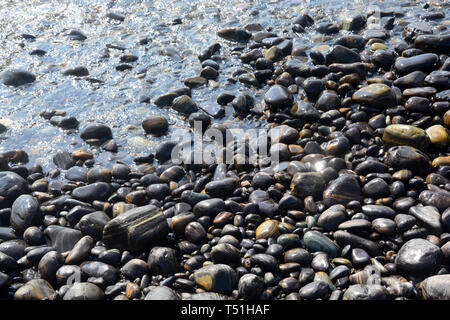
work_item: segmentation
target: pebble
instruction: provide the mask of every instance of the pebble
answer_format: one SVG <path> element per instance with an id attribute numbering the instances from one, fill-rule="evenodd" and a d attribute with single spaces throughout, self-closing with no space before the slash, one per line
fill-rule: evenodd
<path id="1" fill-rule="evenodd" d="M 401 269 L 414 274 L 428 274 L 434 271 L 437 267 L 442 255 L 440 248 L 426 240 L 417 238 L 418 239 L 412 239 L 405 243 L 400 249 L 396 258 L 396 263 Z"/>
<path id="2" fill-rule="evenodd" d="M 230 293 L 236 287 L 237 283 L 237 274 L 230 266 L 222 264 L 214 264 L 203 267 L 199 269 L 194 272 L 194 278 L 197 285 L 198 285 L 207 291 L 211 291 L 221 293 Z"/>
<path id="3" fill-rule="evenodd" d="M 106 224 L 103 230 L 103 240 L 106 246 L 110 248 L 117 248 L 123 250 L 136 250 L 153 245 L 163 240 L 167 236 L 168 230 L 168 225 L 159 208 L 152 205 L 148 205 L 131 209 L 111 220 Z"/>
<path id="4" fill-rule="evenodd" d="M 32 279 L 18 289 L 14 294 L 14 300 L 39 300 L 54 299 L 55 295 L 55 291 L 51 285 L 47 281 L 43 279 Z"/>
<path id="5" fill-rule="evenodd" d="M 103 290 L 96 285 L 88 282 L 76 282 L 71 286 L 63 296 L 63 300 L 104 300 L 104 294 Z"/>
<path id="6" fill-rule="evenodd" d="M 27 71 L 21 70 L 6 70 L 0 74 L 0 80 L 4 85 L 8 86 L 12 86 L 16 87 L 24 85 L 30 83 L 34 82 L 36 80 L 36 76 L 33 74 Z"/>

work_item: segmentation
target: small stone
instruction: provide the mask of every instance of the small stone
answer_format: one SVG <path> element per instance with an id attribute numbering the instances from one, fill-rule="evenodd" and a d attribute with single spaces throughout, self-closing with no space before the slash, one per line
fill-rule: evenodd
<path id="1" fill-rule="evenodd" d="M 445 128 L 441 125 L 435 125 L 430 127 L 426 130 L 426 134 L 428 135 L 431 142 L 432 143 L 437 146 L 444 149 L 450 146 L 450 136 Z"/>
<path id="2" fill-rule="evenodd" d="M 365 105 L 369 107 L 380 108 L 386 108 L 394 106 L 396 103 L 396 97 L 394 92 L 391 88 L 384 84 L 379 83 L 375 83 L 362 88 L 355 92 L 352 97 L 352 100 L 358 103 Z"/>
<path id="3" fill-rule="evenodd" d="M 405 243 L 400 249 L 396 258 L 396 264 L 405 271 L 420 275 L 427 274 L 433 272 L 437 267 L 442 255 L 440 248 L 428 241 L 423 239 L 412 239 Z"/>
<path id="4" fill-rule="evenodd" d="M 222 264 L 215 264 L 206 266 L 194 272 L 194 278 L 196 283 L 201 287 L 207 291 L 219 292 L 226 293 L 230 293 L 235 287 L 237 283 L 237 276 L 235 271 L 229 266 Z"/>
<path id="5" fill-rule="evenodd" d="M 103 290 L 96 285 L 88 282 L 76 282 L 70 287 L 64 295 L 63 300 L 104 300 L 104 294 Z"/>
<path id="6" fill-rule="evenodd" d="M 52 299 L 55 295 L 55 291 L 51 285 L 47 281 L 43 279 L 34 279 L 29 281 L 18 289 L 14 294 L 14 300 L 37 300 Z"/>
<path id="7" fill-rule="evenodd" d="M 304 234 L 303 240 L 307 248 L 313 252 L 322 251 L 328 254 L 331 258 L 338 257 L 341 251 L 340 247 L 326 236 L 317 231 L 309 231 Z"/>
<path id="8" fill-rule="evenodd" d="M 34 82 L 36 79 L 35 75 L 29 72 L 21 70 L 9 70 L 2 72 L 0 75 L 0 79 L 3 84 L 9 86 L 14 86 L 16 87 L 24 85 L 30 83 Z"/>
<path id="9" fill-rule="evenodd" d="M 164 134 L 167 132 L 169 125 L 167 119 L 163 116 L 152 116 L 145 118 L 142 122 L 142 126 L 144 130 L 147 134 L 151 134 L 159 136 Z"/>
<path id="10" fill-rule="evenodd" d="M 393 124 L 386 127 L 383 134 L 383 141 L 388 147 L 405 145 L 417 148 L 421 150 L 426 150 L 430 142 L 430 139 L 424 130 L 420 128 L 409 125 L 403 124 Z"/>

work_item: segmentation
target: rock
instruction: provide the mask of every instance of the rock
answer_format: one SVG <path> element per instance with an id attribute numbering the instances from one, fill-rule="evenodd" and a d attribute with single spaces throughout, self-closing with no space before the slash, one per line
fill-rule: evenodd
<path id="1" fill-rule="evenodd" d="M 43 217 L 39 209 L 40 205 L 36 199 L 30 195 L 20 195 L 14 202 L 11 209 L 11 213 L 10 220 L 12 228 L 19 233 L 23 233 L 28 227 L 34 226 L 38 226 L 42 220 Z"/>
<path id="2" fill-rule="evenodd" d="M 65 260 L 65 264 L 72 265 L 70 264 L 77 265 L 84 261 L 89 255 L 91 251 L 91 250 L 94 246 L 94 239 L 90 236 L 85 236 L 79 240 L 74 246 L 72 250 L 70 251 Z"/>
<path id="3" fill-rule="evenodd" d="M 51 118 L 50 122 L 51 124 L 59 127 L 65 130 L 74 129 L 78 128 L 79 123 L 76 117 L 65 117 L 55 116 Z"/>
<path id="4" fill-rule="evenodd" d="M 449 191 L 440 189 L 435 191 L 427 190 L 422 191 L 419 196 L 419 200 L 425 205 L 428 206 L 432 206 L 436 207 L 439 211 L 440 212 L 444 212 L 449 206 L 450 208 L 450 193 Z"/>
<path id="5" fill-rule="evenodd" d="M 417 219 L 419 223 L 427 229 L 433 234 L 437 236 L 441 235 L 443 231 L 443 227 L 440 221 L 441 220 L 441 216 L 435 207 L 429 206 L 414 206 L 409 209 L 409 213 Z"/>
<path id="6" fill-rule="evenodd" d="M 290 110 L 290 114 L 294 117 L 305 121 L 311 123 L 313 123 L 319 120 L 320 116 L 320 114 L 314 106 L 308 102 L 307 102 L 303 100 L 299 100 L 294 103 L 294 104 Z"/>
<path id="7" fill-rule="evenodd" d="M 388 296 L 388 292 L 384 286 L 375 284 L 356 284 L 348 287 L 343 296 L 343 300 L 386 300 Z"/>
<path id="8" fill-rule="evenodd" d="M 381 198 L 389 195 L 390 193 L 389 186 L 383 179 L 379 178 L 375 178 L 364 185 L 363 189 L 363 193 L 368 197 L 375 199 Z"/>
<path id="9" fill-rule="evenodd" d="M 179 261 L 178 252 L 172 248 L 164 247 L 155 247 L 150 250 L 148 260 L 148 264 L 149 270 L 153 273 L 157 275 L 169 276 L 179 271 Z"/>
<path id="10" fill-rule="evenodd" d="M 159 286 L 155 287 L 152 287 L 148 293 L 147 294 L 144 300 L 180 300 L 180 297 L 175 291 L 168 287 L 164 286 Z"/>
<path id="11" fill-rule="evenodd" d="M 380 255 L 381 251 L 381 248 L 378 243 L 364 238 L 351 233 L 346 231 L 339 230 L 334 232 L 333 236 L 336 241 L 341 247 L 346 247 L 344 246 L 350 245 L 354 248 L 360 248 L 365 250 L 369 255 L 374 256 Z"/>
<path id="12" fill-rule="evenodd" d="M 328 231 L 332 231 L 337 229 L 338 225 L 347 220 L 348 218 L 347 214 L 343 205 L 337 204 L 332 206 L 326 210 L 322 213 L 320 215 L 317 221 L 317 225 L 323 228 Z"/>
<path id="13" fill-rule="evenodd" d="M 76 67 L 65 69 L 62 73 L 63 75 L 70 76 L 78 76 L 80 77 L 89 75 L 89 72 L 87 68 L 82 66 L 78 66 Z"/>
<path id="14" fill-rule="evenodd" d="M 393 220 L 386 218 L 377 218 L 372 221 L 372 225 L 373 229 L 381 234 L 386 235 L 394 235 L 396 230 L 396 224 Z"/>
<path id="15" fill-rule="evenodd" d="M 375 83 L 362 88 L 355 92 L 352 96 L 352 100 L 357 103 L 365 105 L 369 107 L 380 108 L 384 109 L 390 107 L 394 106 L 396 103 L 396 96 L 394 92 L 391 88 L 384 84 L 380 83 Z"/>
<path id="16" fill-rule="evenodd" d="M 187 87 L 191 89 L 205 85 L 208 83 L 208 79 L 205 78 L 200 76 L 195 76 L 193 77 L 192 77 L 185 79 L 184 83 Z"/>
<path id="17" fill-rule="evenodd" d="M 341 248 L 334 242 L 324 235 L 317 231 L 307 231 L 304 236 L 303 240 L 306 246 L 309 250 L 314 252 L 321 251 L 325 252 L 330 258 L 338 257 L 341 252 Z"/>
<path id="18" fill-rule="evenodd" d="M 79 220 L 78 227 L 83 234 L 93 237 L 94 239 L 98 239 L 102 237 L 104 227 L 110 220 L 109 216 L 105 212 L 101 211 L 97 211 L 95 212 L 89 213 L 85 215 Z"/>
<path id="19" fill-rule="evenodd" d="M 326 282 L 320 281 L 314 281 L 302 287 L 299 291 L 300 297 L 303 299 L 311 300 L 315 300 L 319 298 L 323 298 L 329 291 L 329 286 Z"/>
<path id="20" fill-rule="evenodd" d="M 167 119 L 163 116 L 152 116 L 145 118 L 142 122 L 142 126 L 146 134 L 150 134 L 157 135 L 157 136 L 165 134 L 167 132 L 169 125 Z"/>
<path id="21" fill-rule="evenodd" d="M 14 300 L 39 300 L 54 299 L 55 295 L 55 291 L 51 285 L 47 281 L 43 279 L 34 279 L 29 281 L 18 289 L 14 294 Z"/>
<path id="22" fill-rule="evenodd" d="M 325 60 L 326 58 L 325 64 L 328 65 L 335 63 L 351 63 L 360 62 L 361 58 L 359 54 L 352 50 L 340 45 L 336 45 L 332 47 L 332 48 L 326 55 Z"/>
<path id="23" fill-rule="evenodd" d="M 165 239 L 168 233 L 168 225 L 161 211 L 155 205 L 146 205 L 146 206 L 134 208 L 123 213 L 107 223 L 103 231 L 103 240 L 106 246 L 110 248 L 117 248 L 123 250 L 130 250 L 134 251 L 153 246 Z"/>
<path id="24" fill-rule="evenodd" d="M 421 71 L 414 71 L 402 77 L 397 78 L 394 82 L 394 85 L 398 87 L 403 90 L 404 89 L 409 88 L 422 87 L 424 83 L 424 80 L 426 77 L 428 75 Z"/>
<path id="25" fill-rule="evenodd" d="M 277 110 L 279 109 L 291 107 L 293 102 L 293 97 L 291 93 L 287 89 L 287 88 L 281 85 L 274 85 L 265 93 L 264 98 L 265 103 L 273 110 Z"/>
<path id="26" fill-rule="evenodd" d="M 259 298 L 261 294 L 264 289 L 264 280 L 260 277 L 254 274 L 244 274 L 239 280 L 238 286 L 239 296 L 247 300 L 254 300 Z"/>
<path id="27" fill-rule="evenodd" d="M 444 274 L 442 275 L 436 275 L 429 277 L 422 281 L 419 285 L 419 289 L 423 298 L 426 300 L 450 300 L 450 274 Z"/>
<path id="28" fill-rule="evenodd" d="M 249 40 L 252 36 L 252 34 L 246 30 L 241 28 L 231 27 L 227 27 L 229 28 L 224 28 L 217 31 L 217 35 L 220 37 L 230 41 L 243 42 L 245 42 Z"/>
<path id="29" fill-rule="evenodd" d="M 435 271 L 442 257 L 442 254 L 440 248 L 428 241 L 423 239 L 412 239 L 405 243 L 400 249 L 396 258 L 396 263 L 401 269 L 416 275 L 425 275 Z"/>
<path id="30" fill-rule="evenodd" d="M 209 199 L 203 200 L 194 205 L 193 212 L 196 217 L 207 216 L 208 216 L 212 217 L 225 210 L 225 203 L 222 199 L 218 198 L 211 198 L 213 199 Z"/>
<path id="31" fill-rule="evenodd" d="M 198 108 L 196 104 L 190 97 L 186 95 L 182 95 L 182 96 L 177 97 L 173 100 L 172 104 L 172 108 L 177 111 L 184 114 L 189 115 L 193 113 L 198 111 Z"/>
<path id="32" fill-rule="evenodd" d="M 55 225 L 50 225 L 45 229 L 44 233 L 47 243 L 57 250 L 57 251 L 61 253 L 66 252 L 72 250 L 75 245 L 82 237 L 82 233 L 78 230 L 73 229 Z"/>
<path id="33" fill-rule="evenodd" d="M 334 204 L 339 204 L 347 205 L 351 200 L 362 201 L 362 194 L 360 184 L 358 180 L 355 176 L 349 175 L 343 175 L 330 182 L 327 188 L 324 190 L 323 195 L 324 202 L 331 205 Z"/>
<path id="34" fill-rule="evenodd" d="M 261 239 L 276 238 L 279 236 L 280 232 L 278 228 L 279 224 L 279 220 L 267 220 L 260 224 L 256 230 L 256 240 Z"/>
<path id="35" fill-rule="evenodd" d="M 34 82 L 36 79 L 35 75 L 27 71 L 21 70 L 9 70 L 2 72 L 0 75 L 0 80 L 4 85 L 9 86 L 14 86 L 16 87 L 24 85 L 30 83 Z"/>
<path id="36" fill-rule="evenodd" d="M 56 280 L 56 273 L 59 268 L 63 265 L 64 260 L 61 254 L 56 251 L 50 251 L 43 256 L 40 261 L 38 266 L 38 270 L 41 277 L 42 278 L 52 283 Z"/>
<path id="37" fill-rule="evenodd" d="M 138 278 L 142 278 L 143 275 L 147 273 L 148 269 L 148 266 L 146 262 L 140 259 L 132 259 L 126 263 L 120 270 L 124 277 L 131 280 L 134 280 Z"/>
<path id="38" fill-rule="evenodd" d="M 60 151 L 56 153 L 53 157 L 53 163 L 59 168 L 64 169 L 62 170 L 67 170 L 74 166 L 76 162 L 72 157 L 70 153 L 66 150 L 62 151 Z"/>
<path id="39" fill-rule="evenodd" d="M 71 286 L 63 296 L 63 300 L 104 300 L 104 294 L 103 290 L 96 285 L 92 283 L 86 282 L 76 282 Z"/>
<path id="40" fill-rule="evenodd" d="M 209 265 L 195 271 L 194 276 L 195 282 L 201 287 L 207 291 L 210 291 L 222 293 L 230 293 L 235 287 L 237 283 L 237 275 L 235 271 L 229 266 L 222 264 L 216 264 L 212 265 Z"/>
<path id="41" fill-rule="evenodd" d="M 427 171 L 429 168 L 429 160 L 428 156 L 419 150 L 412 147 L 406 146 L 394 146 L 389 149 L 386 153 L 384 163 L 390 167 L 392 167 L 397 170 L 404 169 L 409 169 L 415 172 L 421 173 Z"/>
<path id="42" fill-rule="evenodd" d="M 97 182 L 85 186 L 76 188 L 72 191 L 72 195 L 74 198 L 84 202 L 91 202 L 97 200 L 103 201 L 107 199 L 111 192 L 111 188 L 109 184 L 104 182 Z"/>
<path id="43" fill-rule="evenodd" d="M 112 134 L 111 130 L 107 125 L 99 123 L 90 123 L 92 124 L 88 124 L 85 128 L 83 128 L 80 134 L 81 139 L 85 140 L 96 139 L 103 140 L 112 139 Z"/>
<path id="44" fill-rule="evenodd" d="M 211 253 L 211 260 L 216 264 L 224 264 L 232 266 L 235 265 L 239 265 L 241 261 L 240 253 L 238 249 L 234 246 L 228 243 L 219 243 L 212 248 Z"/>
<path id="45" fill-rule="evenodd" d="M 20 176 L 14 172 L 8 171 L 0 171 L 0 197 L 4 197 L 11 201 L 14 201 L 18 197 L 23 194 L 29 192 L 28 182 Z"/>
<path id="46" fill-rule="evenodd" d="M 445 128 L 441 125 L 435 125 L 430 127 L 426 130 L 426 134 L 427 134 L 431 142 L 432 143 L 440 148 L 448 148 L 450 145 L 450 136 Z"/>
<path id="47" fill-rule="evenodd" d="M 401 57 L 397 59 L 394 65 L 395 70 L 401 75 L 408 74 L 415 71 L 422 71 L 426 72 L 432 70 L 439 59 L 438 55 L 431 53 L 422 54 L 407 58 Z"/>
<path id="48" fill-rule="evenodd" d="M 418 35 L 414 41 L 414 46 L 419 49 L 429 52 L 441 53 L 444 54 L 450 50 L 450 36 L 447 34 L 437 34 L 435 35 L 427 34 L 425 35 Z"/>
<path id="49" fill-rule="evenodd" d="M 386 127 L 382 136 L 383 141 L 388 147 L 405 145 L 409 146 L 414 147 L 421 150 L 426 150 L 430 142 L 430 138 L 423 129 L 409 125 L 403 124 L 393 124 Z"/>
<path id="50" fill-rule="evenodd" d="M 250 111 L 251 108 L 253 108 L 254 104 L 253 98 L 250 95 L 246 94 L 238 94 L 232 101 L 232 105 L 234 109 L 238 114 L 247 115 Z"/>
<path id="51" fill-rule="evenodd" d="M 294 176 L 291 183 L 291 191 L 296 195 L 303 198 L 308 196 L 312 196 L 316 199 L 320 198 L 321 195 L 326 186 L 326 182 L 323 178 L 321 174 L 317 172 L 297 172 Z"/>
<path id="52" fill-rule="evenodd" d="M 1 251 L 0 252 L 0 271 L 8 273 L 10 273 L 16 270 L 17 268 L 17 264 L 15 259 L 6 254 Z"/>

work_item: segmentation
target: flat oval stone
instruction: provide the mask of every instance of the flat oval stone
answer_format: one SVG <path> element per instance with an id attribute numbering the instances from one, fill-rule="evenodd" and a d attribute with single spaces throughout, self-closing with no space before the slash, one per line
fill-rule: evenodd
<path id="1" fill-rule="evenodd" d="M 72 196 L 76 199 L 80 200 L 84 202 L 91 202 L 97 200 L 103 201 L 107 199 L 110 194 L 111 188 L 109 184 L 104 182 L 98 182 L 81 187 L 75 188 L 72 192 Z"/>
<path id="2" fill-rule="evenodd" d="M 433 68 L 439 59 L 438 55 L 431 53 L 422 54 L 407 58 L 401 57 L 396 60 L 394 67 L 399 74 L 404 75 L 418 70 L 423 71 L 427 71 Z"/>
<path id="3" fill-rule="evenodd" d="M 144 300 L 180 300 L 179 296 L 175 291 L 168 287 L 164 286 L 158 286 L 150 289 L 150 290 L 145 297 Z"/>
<path id="4" fill-rule="evenodd" d="M 99 123 L 90 123 L 92 124 L 88 124 L 85 128 L 84 127 L 80 134 L 81 139 L 85 140 L 94 139 L 98 139 L 103 140 L 112 139 L 112 132 L 110 128 L 107 125 Z"/>
<path id="5" fill-rule="evenodd" d="M 322 213 L 320 215 L 317 221 L 317 225 L 324 228 L 325 230 L 329 231 L 336 230 L 339 224 L 340 224 L 348 219 L 347 212 L 346 214 L 345 207 L 342 205 L 338 204 L 332 206 L 326 210 Z"/>
<path id="6" fill-rule="evenodd" d="M 106 246 L 110 248 L 117 248 L 123 250 L 138 250 L 151 247 L 165 239 L 168 233 L 168 226 L 165 218 L 160 209 L 153 205 L 148 205 L 131 209 L 111 220 L 105 226 L 103 232 L 103 240 Z"/>
<path id="7" fill-rule="evenodd" d="M 230 266 L 222 264 L 214 264 L 203 267 L 194 272 L 194 278 L 196 283 L 201 287 L 207 291 L 219 292 L 224 293 L 228 293 L 232 291 L 235 287 L 237 283 L 237 275 L 235 271 Z"/>
<path id="8" fill-rule="evenodd" d="M 409 209 L 409 213 L 417 219 L 419 223 L 427 229 L 433 234 L 439 236 L 443 233 L 443 227 L 441 223 L 441 216 L 436 208 L 431 206 L 414 206 Z"/>
<path id="9" fill-rule="evenodd" d="M 343 300 L 386 300 L 388 296 L 387 290 L 384 286 L 380 285 L 372 284 L 368 285 L 362 284 L 356 284 L 351 286 L 344 292 Z"/>
<path id="10" fill-rule="evenodd" d="M 326 182 L 323 178 L 321 174 L 317 172 L 297 172 L 294 176 L 291 183 L 291 190 L 296 196 L 303 197 L 312 196 L 317 199 L 319 198 L 326 186 Z"/>
<path id="11" fill-rule="evenodd" d="M 17 290 L 14 294 L 14 300 L 38 300 L 51 299 L 55 295 L 55 291 L 51 285 L 46 280 L 42 279 L 34 279 L 29 281 Z"/>
<path id="12" fill-rule="evenodd" d="M 394 146 L 389 149 L 386 153 L 384 162 L 390 167 L 392 167 L 397 170 L 404 169 L 409 169 L 414 172 L 418 172 L 420 173 L 428 170 L 429 166 L 429 160 L 428 156 L 419 150 L 412 147 L 406 146 Z"/>
<path id="13" fill-rule="evenodd" d="M 44 231 L 44 235 L 46 239 L 47 243 L 57 250 L 57 251 L 61 253 L 66 252 L 72 250 L 75 245 L 82 237 L 82 233 L 78 230 L 73 229 L 55 225 L 49 225 Z"/>
<path id="14" fill-rule="evenodd" d="M 384 131 L 382 139 L 385 144 L 389 147 L 403 145 L 414 147 L 421 150 L 426 150 L 430 142 L 430 139 L 426 132 L 423 129 L 409 125 L 403 124 L 393 124 L 386 127 Z"/>
<path id="15" fill-rule="evenodd" d="M 274 85 L 266 92 L 264 96 L 264 100 L 269 107 L 273 110 L 277 110 L 283 108 L 288 108 L 288 107 L 292 106 L 293 101 L 293 97 L 291 93 L 284 86 L 280 85 Z"/>
<path id="16" fill-rule="evenodd" d="M 15 86 L 15 87 L 23 85 L 34 82 L 36 79 L 35 75 L 27 71 L 21 70 L 8 70 L 1 73 L 0 78 L 1 82 L 5 85 L 10 86 Z"/>
<path id="17" fill-rule="evenodd" d="M 362 201 L 362 194 L 360 184 L 358 180 L 355 176 L 349 175 L 343 175 L 332 181 L 331 181 L 327 188 L 324 190 L 323 195 L 324 202 L 331 205 L 336 204 L 340 204 L 347 205 L 351 200 Z"/>
<path id="18" fill-rule="evenodd" d="M 422 281 L 419 285 L 419 289 L 422 295 L 425 300 L 450 300 L 450 274 L 444 274 L 442 275 L 436 275 L 429 277 Z"/>
<path id="19" fill-rule="evenodd" d="M 428 241 L 423 239 L 412 239 L 405 243 L 400 249 L 396 258 L 396 263 L 401 269 L 414 274 L 421 275 L 433 272 L 437 267 L 442 255 L 440 248 Z"/>
<path id="20" fill-rule="evenodd" d="M 426 131 L 426 133 L 433 144 L 441 148 L 447 148 L 450 144 L 450 136 L 445 128 L 441 125 L 436 125 L 429 127 Z"/>
<path id="21" fill-rule="evenodd" d="M 0 171 L 0 197 L 4 197 L 12 201 L 13 201 L 19 196 L 25 193 L 28 193 L 29 189 L 28 184 L 25 179 L 24 179 L 15 172 L 7 171 Z"/>
<path id="22" fill-rule="evenodd" d="M 278 228 L 279 224 L 279 220 L 267 220 L 260 224 L 256 230 L 256 239 L 263 239 L 274 238 L 278 237 L 279 233 L 279 229 Z"/>
<path id="23" fill-rule="evenodd" d="M 104 300 L 104 294 L 103 290 L 96 285 L 92 283 L 86 282 L 76 282 L 70 287 L 64 295 L 62 300 Z"/>
<path id="24" fill-rule="evenodd" d="M 40 205 L 36 198 L 30 195 L 21 195 L 15 200 L 11 209 L 11 213 L 10 220 L 12 228 L 21 233 L 31 226 L 39 224 L 43 217 L 39 209 Z"/>
<path id="25" fill-rule="evenodd" d="M 317 231 L 309 231 L 304 234 L 303 240 L 305 244 L 308 249 L 314 252 L 318 251 L 322 251 L 328 254 L 332 258 L 338 257 L 341 251 L 340 247 L 326 236 Z"/>
<path id="26" fill-rule="evenodd" d="M 369 107 L 380 108 L 386 108 L 394 106 L 396 103 L 396 96 L 394 92 L 391 88 L 384 84 L 379 83 L 375 83 L 362 88 L 355 92 L 352 96 L 352 100 L 358 103 L 365 105 Z"/>

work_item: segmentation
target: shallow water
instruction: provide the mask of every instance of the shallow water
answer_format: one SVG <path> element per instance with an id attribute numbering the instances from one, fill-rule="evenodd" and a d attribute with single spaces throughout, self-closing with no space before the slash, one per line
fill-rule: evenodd
<path id="1" fill-rule="evenodd" d="M 79 137 L 79 132 L 66 132 L 52 125 L 38 114 L 45 109 L 64 109 L 68 116 L 76 116 L 80 123 L 80 128 L 92 121 L 104 122 L 112 128 L 114 137 L 120 146 L 118 154 L 103 152 L 96 157 L 96 163 L 108 166 L 117 159 L 131 164 L 133 156 L 151 152 L 161 139 L 168 139 L 175 128 L 188 126 L 185 119 L 168 108 L 162 109 L 150 103 L 140 103 L 141 96 L 149 96 L 152 100 L 158 95 L 183 86 L 183 79 L 199 74 L 201 67 L 196 55 L 213 42 L 222 43 L 221 55 L 227 58 L 220 65 L 219 88 L 207 86 L 192 90 L 192 97 L 200 106 L 212 113 L 219 109 L 215 99 L 220 92 L 229 91 L 236 94 L 240 91 L 249 92 L 259 105 L 266 88 L 257 90 L 227 81 L 234 68 L 241 66 L 238 55 L 229 55 L 235 45 L 217 37 L 216 30 L 228 26 L 242 26 L 255 21 L 267 29 L 272 29 L 280 35 L 293 37 L 294 46 L 315 46 L 318 41 L 315 36 L 294 34 L 291 28 L 293 17 L 304 8 L 311 12 L 317 22 L 322 19 L 336 22 L 338 17 L 368 12 L 368 1 L 317 1 L 211 0 L 137 1 L 130 0 L 108 1 L 100 0 L 16 1 L 0 0 L 0 72 L 10 68 L 28 70 L 37 76 L 35 83 L 19 88 L 6 87 L 0 83 L 0 121 L 10 129 L 0 136 L 0 151 L 23 149 L 30 155 L 30 163 L 40 162 L 46 169 L 54 168 L 51 158 L 58 151 L 64 149 L 72 150 L 82 146 L 89 148 Z M 420 4 L 424 1 L 371 1 L 370 4 L 379 5 L 382 11 L 402 12 L 406 15 L 398 21 L 415 21 L 425 11 Z M 146 136 L 141 126 L 142 119 L 151 114 L 164 114 L 172 125 L 168 136 L 160 138 Z M 62 76 L 61 71 L 70 66 L 86 66 L 90 71 L 89 77 L 102 80 L 102 84 L 94 84 L 84 79 Z M 241 127 L 257 127 L 265 125 L 257 120 L 236 121 L 232 114 L 232 108 L 228 105 L 225 117 L 218 121 Z M 123 72 L 114 69 L 120 64 L 119 57 L 124 53 L 136 54 L 139 58 L 132 70 Z M 73 29 L 82 31 L 88 38 L 84 41 L 72 41 L 64 34 Z M 104 16 L 110 11 L 124 14 L 124 22 L 111 21 Z M 449 11 L 449 1 L 435 1 L 447 15 Z M 38 47 L 48 53 L 41 57 L 28 53 Z M 20 35 L 25 33 L 35 35 L 36 41 L 24 40 Z M 111 44 L 126 48 L 126 50 L 106 49 Z M 147 45 L 139 45 L 139 39 L 149 38 Z M 171 24 L 175 18 L 181 18 L 182 24 Z M 105 57 L 105 49 L 110 57 Z"/>

